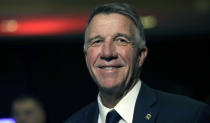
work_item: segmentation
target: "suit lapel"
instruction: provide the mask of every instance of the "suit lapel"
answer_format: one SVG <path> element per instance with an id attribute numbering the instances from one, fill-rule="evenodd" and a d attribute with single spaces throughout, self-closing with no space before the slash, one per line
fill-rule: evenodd
<path id="1" fill-rule="evenodd" d="M 154 105 L 156 103 L 157 99 L 156 95 L 153 89 L 152 89 L 146 85 L 142 82 L 141 88 L 136 102 L 134 114 L 133 121 L 133 123 L 154 123 L 156 118 L 156 116 L 158 112 L 158 107 Z"/>
<path id="2" fill-rule="evenodd" d="M 97 101 L 96 100 L 92 106 L 91 104 L 91 107 L 87 113 L 86 116 L 86 121 L 84 122 L 89 123 L 98 123 L 98 120 L 99 110 Z"/>

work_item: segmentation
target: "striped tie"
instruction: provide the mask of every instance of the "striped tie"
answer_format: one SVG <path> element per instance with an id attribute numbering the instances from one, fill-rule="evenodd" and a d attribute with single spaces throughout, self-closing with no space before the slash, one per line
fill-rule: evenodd
<path id="1" fill-rule="evenodd" d="M 106 123 L 118 123 L 121 118 L 121 116 L 114 110 L 113 110 L 109 112 L 106 117 Z"/>

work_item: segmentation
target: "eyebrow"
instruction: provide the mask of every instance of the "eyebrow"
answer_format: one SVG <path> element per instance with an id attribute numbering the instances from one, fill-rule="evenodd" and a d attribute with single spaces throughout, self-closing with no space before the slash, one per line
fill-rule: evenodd
<path id="1" fill-rule="evenodd" d="M 116 39 L 118 37 L 124 37 L 128 39 L 130 42 L 132 39 L 132 37 L 127 35 L 127 34 L 120 33 L 116 33 L 113 37 L 113 39 Z M 102 36 L 98 35 L 96 36 L 95 36 L 87 40 L 87 43 L 89 43 L 93 40 L 98 39 L 104 39 Z"/>
<path id="2" fill-rule="evenodd" d="M 114 35 L 113 38 L 114 39 L 116 39 L 118 37 L 124 37 L 128 39 L 130 42 L 132 39 L 132 37 L 131 37 L 126 34 L 120 33 L 118 33 Z"/>

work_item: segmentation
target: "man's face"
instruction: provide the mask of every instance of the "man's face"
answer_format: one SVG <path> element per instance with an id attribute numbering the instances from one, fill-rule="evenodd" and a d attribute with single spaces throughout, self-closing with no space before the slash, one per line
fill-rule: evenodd
<path id="1" fill-rule="evenodd" d="M 21 101 L 16 101 L 13 105 L 12 110 L 13 118 L 15 119 L 16 123 L 43 123 L 45 122 L 45 118 L 44 113 L 40 108 L 34 101 L 35 100 L 29 99 Z"/>
<path id="2" fill-rule="evenodd" d="M 99 87 L 99 89 L 108 90 L 121 90 L 126 88 L 134 74 L 142 64 L 144 58 L 141 58 L 141 54 L 137 54 L 137 49 L 135 45 L 137 38 L 137 29 L 131 20 L 124 16 L 120 14 L 113 13 L 111 14 L 99 14 L 94 17 L 90 23 L 88 27 L 86 32 L 85 39 L 87 46 L 88 47 L 85 55 L 86 59 L 86 63 L 90 73 L 93 78 Z"/>

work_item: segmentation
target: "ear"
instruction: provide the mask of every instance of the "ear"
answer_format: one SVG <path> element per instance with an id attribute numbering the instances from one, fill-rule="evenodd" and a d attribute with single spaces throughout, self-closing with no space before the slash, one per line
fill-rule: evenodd
<path id="1" fill-rule="evenodd" d="M 139 65 L 138 63 L 139 68 L 141 68 L 143 64 L 145 59 L 147 56 L 148 50 L 146 46 L 144 47 L 143 47 L 140 51 L 138 55 L 139 55 Z"/>

